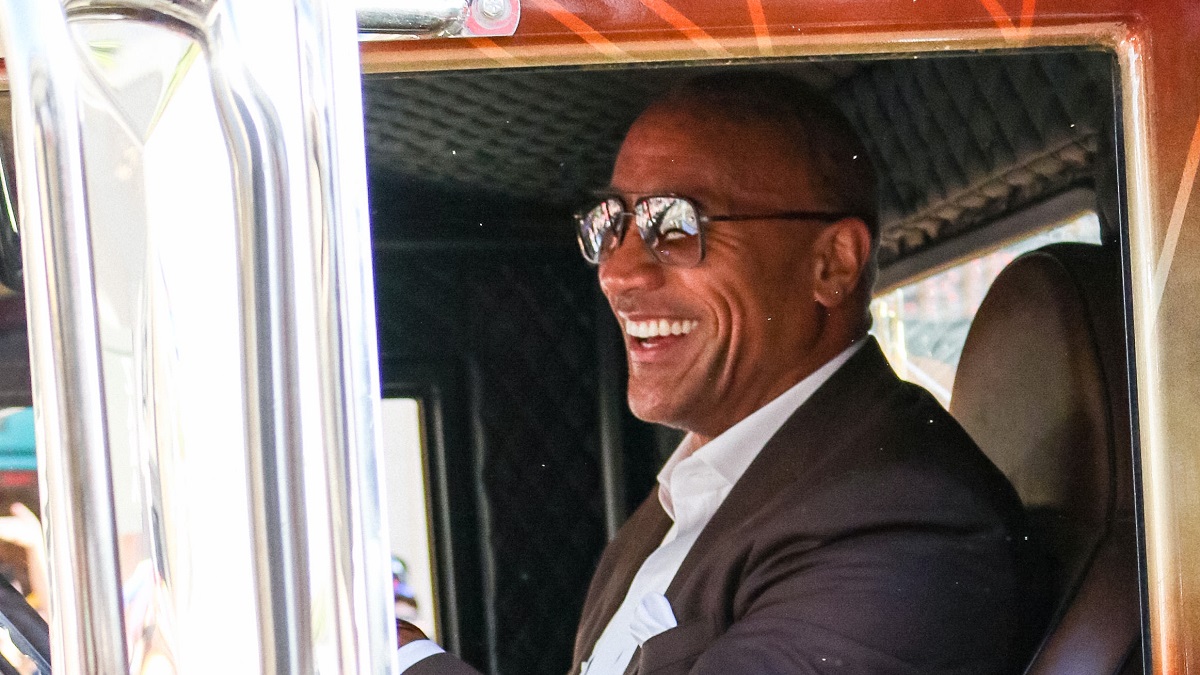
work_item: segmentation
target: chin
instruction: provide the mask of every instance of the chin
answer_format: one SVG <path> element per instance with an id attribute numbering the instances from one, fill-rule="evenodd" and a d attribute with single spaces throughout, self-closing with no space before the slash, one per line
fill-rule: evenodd
<path id="1" fill-rule="evenodd" d="M 640 397 L 631 396 L 629 398 L 629 406 L 635 417 L 646 422 L 671 426 L 675 426 L 672 422 L 676 417 L 675 406 L 669 405 L 663 399 L 649 399 Z"/>
<path id="2" fill-rule="evenodd" d="M 687 406 L 681 404 L 690 399 L 682 395 L 681 387 L 666 387 L 666 395 L 652 394 L 640 395 L 631 387 L 628 398 L 630 409 L 634 416 L 643 421 L 686 431 L 689 427 L 686 421 L 689 417 L 687 413 Z"/>

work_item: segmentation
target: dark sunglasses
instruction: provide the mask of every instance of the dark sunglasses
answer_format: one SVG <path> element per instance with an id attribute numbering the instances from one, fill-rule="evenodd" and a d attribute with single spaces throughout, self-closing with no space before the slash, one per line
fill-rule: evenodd
<path id="1" fill-rule="evenodd" d="M 620 246 L 628 229 L 628 220 L 632 218 L 647 249 L 656 260 L 665 265 L 692 267 L 703 261 L 705 250 L 704 229 L 708 222 L 771 220 L 810 220 L 824 222 L 834 222 L 853 215 L 842 213 L 800 211 L 751 215 L 729 215 L 712 216 L 703 214 L 697 204 L 689 198 L 675 195 L 648 196 L 637 199 L 631 213 L 620 196 L 603 196 L 600 202 L 575 214 L 578 240 L 584 259 L 597 266 Z"/>

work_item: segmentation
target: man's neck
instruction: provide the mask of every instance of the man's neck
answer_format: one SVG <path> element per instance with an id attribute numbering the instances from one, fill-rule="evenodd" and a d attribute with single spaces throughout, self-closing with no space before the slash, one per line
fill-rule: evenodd
<path id="1" fill-rule="evenodd" d="M 804 369 L 802 375 L 797 375 L 783 380 L 783 385 L 775 388 L 771 394 L 764 396 L 755 409 L 741 416 L 737 419 L 718 428 L 706 428 L 702 430 L 689 430 L 677 452 L 682 451 L 684 456 L 690 455 L 760 410 L 808 383 L 815 378 L 820 380 L 814 390 L 864 345 L 868 337 L 865 333 L 848 342 L 839 350 L 820 362 L 817 366 Z"/>

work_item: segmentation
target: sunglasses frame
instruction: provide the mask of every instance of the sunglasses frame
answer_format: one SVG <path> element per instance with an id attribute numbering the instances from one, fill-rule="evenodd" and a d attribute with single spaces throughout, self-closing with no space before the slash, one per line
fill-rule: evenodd
<path id="1" fill-rule="evenodd" d="M 859 217 L 855 214 L 843 212 L 809 211 L 792 211 L 763 214 L 742 214 L 706 215 L 696 200 L 686 196 L 673 193 L 642 195 L 633 202 L 633 209 L 629 208 L 626 199 L 619 193 L 601 192 L 596 195 L 599 200 L 575 213 L 577 243 L 586 262 L 594 266 L 602 265 L 606 256 L 604 247 L 598 248 L 595 261 L 589 257 L 584 234 L 584 224 L 588 214 L 609 200 L 616 200 L 622 208 L 616 223 L 608 228 L 615 231 L 617 247 L 622 244 L 628 231 L 627 220 L 633 220 L 644 245 L 654 260 L 660 264 L 687 268 L 698 266 L 704 259 L 706 251 L 705 229 L 709 222 L 742 222 L 776 220 L 807 220 L 830 223 L 846 218 Z M 640 223 L 636 213 L 638 205 L 650 199 L 679 199 L 690 205 L 696 215 L 697 231 L 694 236 L 699 238 L 699 255 L 694 263 L 688 264 L 669 262 L 661 257 L 647 236 L 651 228 Z M 656 232 L 655 242 L 661 234 Z"/>

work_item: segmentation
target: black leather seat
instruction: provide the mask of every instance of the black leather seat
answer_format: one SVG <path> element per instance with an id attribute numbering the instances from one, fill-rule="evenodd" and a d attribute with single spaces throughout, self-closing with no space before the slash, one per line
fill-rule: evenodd
<path id="1" fill-rule="evenodd" d="M 1012 482 L 1026 505 L 1032 532 L 1048 556 L 1049 625 L 1032 643 L 1037 645 L 1025 673 L 1041 675 L 1112 675 L 1141 672 L 1139 580 L 1133 497 L 1134 482 L 1123 304 L 1119 261 L 1104 247 L 1082 244 L 1056 244 L 1021 256 L 1003 271 L 989 291 L 971 327 L 957 371 L 950 410 Z"/>

